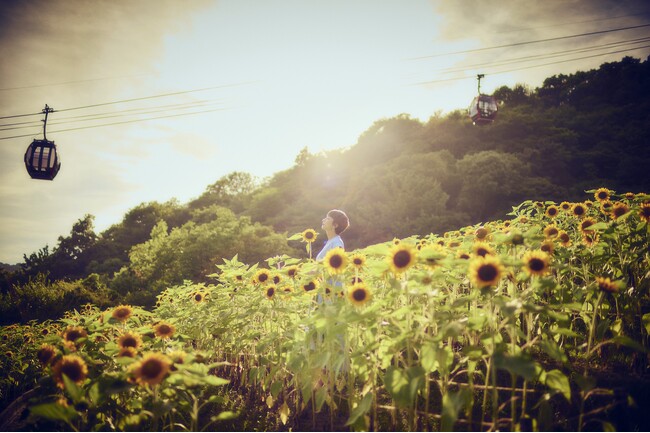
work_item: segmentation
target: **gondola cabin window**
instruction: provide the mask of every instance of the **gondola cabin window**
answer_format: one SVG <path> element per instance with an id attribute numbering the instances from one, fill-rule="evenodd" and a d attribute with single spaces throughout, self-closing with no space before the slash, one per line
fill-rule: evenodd
<path id="1" fill-rule="evenodd" d="M 36 179 L 49 180 L 53 180 L 60 168 L 61 162 L 58 156 L 54 142 L 47 140 L 34 140 L 27 149 L 25 155 L 24 159 L 27 171 L 31 178 Z"/>

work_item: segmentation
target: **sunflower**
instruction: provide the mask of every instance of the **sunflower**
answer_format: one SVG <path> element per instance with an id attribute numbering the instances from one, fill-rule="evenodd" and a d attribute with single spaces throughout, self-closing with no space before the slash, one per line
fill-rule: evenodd
<path id="1" fill-rule="evenodd" d="M 569 235 L 566 231 L 562 230 L 560 230 L 558 234 L 557 239 L 559 241 L 562 246 L 567 247 L 571 245 L 571 239 Z"/>
<path id="2" fill-rule="evenodd" d="M 581 218 L 585 216 L 587 211 L 587 206 L 583 203 L 574 203 L 571 209 L 572 214 L 577 217 Z"/>
<path id="3" fill-rule="evenodd" d="M 354 284 L 350 289 L 347 294 L 348 299 L 355 305 L 360 306 L 366 303 L 372 299 L 372 295 L 368 288 L 363 284 Z"/>
<path id="4" fill-rule="evenodd" d="M 591 231 L 584 231 L 582 237 L 582 241 L 586 246 L 591 247 L 595 245 L 599 242 L 599 234 Z"/>
<path id="5" fill-rule="evenodd" d="M 551 218 L 555 218 L 559 213 L 559 209 L 558 208 L 556 205 L 549 205 L 546 210 L 545 215 Z"/>
<path id="6" fill-rule="evenodd" d="M 589 227 L 597 223 L 596 222 L 593 218 L 588 217 L 582 220 L 579 225 L 579 229 L 581 233 L 592 232 L 592 230 L 589 230 Z"/>
<path id="7" fill-rule="evenodd" d="M 271 278 L 271 282 L 277 286 L 277 285 L 281 283 L 282 279 L 282 276 L 276 272 L 272 274 Z"/>
<path id="8" fill-rule="evenodd" d="M 626 192 L 624 195 L 625 198 L 629 200 L 633 200 L 635 198 L 635 194 L 631 192 Z"/>
<path id="9" fill-rule="evenodd" d="M 440 260 L 444 258 L 445 256 L 444 250 L 438 245 L 429 245 L 421 249 L 417 256 L 428 266 L 433 268 L 439 265 Z"/>
<path id="10" fill-rule="evenodd" d="M 74 343 L 78 340 L 82 338 L 86 338 L 88 334 L 87 334 L 86 330 L 80 327 L 76 326 L 68 326 L 63 333 L 63 338 L 66 343 Z"/>
<path id="11" fill-rule="evenodd" d="M 155 385 L 160 384 L 170 370 L 171 362 L 167 357 L 159 353 L 150 353 L 145 355 L 142 360 L 132 366 L 130 370 L 131 373 L 139 384 L 144 385 L 144 384 Z"/>
<path id="12" fill-rule="evenodd" d="M 525 241 L 524 235 L 519 232 L 520 231 L 516 231 L 511 234 L 508 241 L 514 245 L 523 245 Z"/>
<path id="13" fill-rule="evenodd" d="M 58 386 L 62 389 L 66 386 L 63 377 L 64 373 L 72 382 L 78 384 L 82 383 L 86 379 L 88 372 L 87 366 L 84 360 L 80 357 L 76 355 L 63 355 L 55 364 L 53 368 L 53 376 Z"/>
<path id="14" fill-rule="evenodd" d="M 477 242 L 473 245 L 472 249 L 473 253 L 477 256 L 485 257 L 487 255 L 493 255 L 495 254 L 494 250 L 491 246 L 484 242 Z"/>
<path id="15" fill-rule="evenodd" d="M 298 266 L 294 266 L 296 265 L 292 266 L 288 266 L 286 269 L 286 273 L 287 275 L 290 279 L 294 279 L 297 277 L 298 273 Z"/>
<path id="16" fill-rule="evenodd" d="M 124 322 L 130 318 L 133 312 L 132 307 L 128 305 L 121 305 L 114 308 L 112 313 L 112 317 L 117 320 L 121 322 Z"/>
<path id="17" fill-rule="evenodd" d="M 349 260 L 346 254 L 342 248 L 338 247 L 328 251 L 324 259 L 324 263 L 330 274 L 339 274 L 343 272 L 347 266 Z"/>
<path id="18" fill-rule="evenodd" d="M 512 222 L 511 220 L 507 220 L 503 222 L 503 227 L 505 228 L 509 228 L 511 226 Z"/>
<path id="19" fill-rule="evenodd" d="M 37 358 L 42 365 L 45 366 L 49 365 L 53 361 L 55 357 L 57 352 L 55 347 L 49 344 L 43 344 L 40 348 L 37 353 Z"/>
<path id="20" fill-rule="evenodd" d="M 501 263 L 496 257 L 490 256 L 484 257 L 475 257 L 470 263 L 468 273 L 473 284 L 479 288 L 496 285 L 501 278 L 504 271 L 504 269 Z"/>
<path id="21" fill-rule="evenodd" d="M 565 212 L 570 210 L 572 206 L 570 202 L 565 201 L 561 203 L 559 207 Z"/>
<path id="22" fill-rule="evenodd" d="M 612 281 L 607 277 L 596 277 L 596 281 L 600 290 L 610 293 L 618 293 L 622 286 L 620 282 Z"/>
<path id="23" fill-rule="evenodd" d="M 594 198 L 600 202 L 606 201 L 610 199 L 611 192 L 609 189 L 605 188 L 599 188 L 594 194 Z"/>
<path id="24" fill-rule="evenodd" d="M 393 247 L 388 257 L 389 264 L 394 274 L 399 274 L 404 272 L 414 264 L 416 259 L 416 254 L 415 250 L 406 244 L 400 244 Z"/>
<path id="25" fill-rule="evenodd" d="M 648 223 L 650 222 L 650 202 L 645 202 L 647 203 L 642 203 L 639 208 L 639 215 L 641 219 Z"/>
<path id="26" fill-rule="evenodd" d="M 541 243 L 540 250 L 546 253 L 551 255 L 553 254 L 555 245 L 554 245 L 553 241 L 548 240 Z"/>
<path id="27" fill-rule="evenodd" d="M 363 281 L 363 279 L 357 276 L 353 276 L 350 281 L 350 284 L 353 285 L 358 283 L 362 283 Z"/>
<path id="28" fill-rule="evenodd" d="M 293 287 L 289 285 L 286 285 L 281 288 L 281 290 L 282 292 L 287 293 L 292 293 L 293 291 Z"/>
<path id="29" fill-rule="evenodd" d="M 356 253 L 350 256 L 350 261 L 353 267 L 357 268 L 358 269 L 362 269 L 364 266 L 366 262 L 366 256 L 360 253 Z"/>
<path id="30" fill-rule="evenodd" d="M 117 356 L 120 357 L 124 357 L 135 358 L 137 354 L 137 350 L 133 347 L 122 347 L 119 352 Z"/>
<path id="31" fill-rule="evenodd" d="M 487 239 L 490 233 L 489 229 L 485 227 L 479 227 L 475 232 L 475 238 L 480 241 L 485 240 Z"/>
<path id="32" fill-rule="evenodd" d="M 184 364 L 187 357 L 187 353 L 181 350 L 176 350 L 171 352 L 167 355 L 172 363 L 177 364 Z"/>
<path id="33" fill-rule="evenodd" d="M 471 258 L 470 254 L 466 252 L 460 251 L 457 252 L 457 257 L 458 259 L 467 260 Z"/>
<path id="34" fill-rule="evenodd" d="M 255 274 L 253 278 L 253 283 L 256 284 L 263 284 L 268 283 L 271 277 L 270 271 L 266 269 L 259 269 Z"/>
<path id="35" fill-rule="evenodd" d="M 318 234 L 315 230 L 311 229 L 306 229 L 306 230 L 302 232 L 302 240 L 307 243 L 311 243 L 315 241 L 318 235 Z"/>
<path id="36" fill-rule="evenodd" d="M 206 297 L 206 293 L 201 291 L 198 291 L 194 293 L 193 292 L 192 297 L 193 301 L 198 304 L 204 301 Z"/>
<path id="37" fill-rule="evenodd" d="M 523 255 L 524 266 L 524 271 L 530 275 L 543 275 L 549 272 L 549 264 L 550 258 L 548 254 L 540 250 L 541 251 L 529 251 Z"/>
<path id="38" fill-rule="evenodd" d="M 527 217 L 524 215 L 519 217 L 519 223 L 524 224 L 528 223 L 528 217 Z"/>
<path id="39" fill-rule="evenodd" d="M 154 326 L 155 335 L 163 339 L 170 338 L 174 335 L 175 331 L 175 326 L 163 320 Z"/>
<path id="40" fill-rule="evenodd" d="M 543 232 L 546 238 L 549 239 L 553 239 L 558 236 L 559 231 L 558 227 L 556 225 L 552 224 L 546 227 Z"/>
<path id="41" fill-rule="evenodd" d="M 613 205 L 611 201 L 608 200 L 606 201 L 601 202 L 600 208 L 602 213 L 607 214 L 608 214 L 612 211 Z"/>
<path id="42" fill-rule="evenodd" d="M 630 209 L 628 205 L 624 203 L 620 202 L 616 202 L 613 206 L 611 211 L 611 215 L 612 219 L 617 219 L 626 214 Z"/>
<path id="43" fill-rule="evenodd" d="M 276 292 L 276 287 L 271 285 L 266 288 L 265 296 L 266 294 L 267 299 L 272 300 Z"/>
<path id="44" fill-rule="evenodd" d="M 401 242 L 401 240 L 397 238 L 393 238 L 392 243 L 394 245 L 399 245 Z"/>
<path id="45" fill-rule="evenodd" d="M 305 292 L 310 292 L 315 290 L 319 287 L 319 283 L 317 279 L 313 279 L 311 280 L 301 286 Z"/>
<path id="46" fill-rule="evenodd" d="M 126 332 L 118 338 L 117 344 L 119 348 L 125 348 L 130 347 L 136 349 L 142 346 L 142 338 L 137 334 L 129 332 Z"/>

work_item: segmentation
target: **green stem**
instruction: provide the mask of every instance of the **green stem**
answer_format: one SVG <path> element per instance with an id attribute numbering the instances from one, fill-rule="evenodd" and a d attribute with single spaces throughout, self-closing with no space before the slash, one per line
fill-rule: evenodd
<path id="1" fill-rule="evenodd" d="M 596 327 L 597 315 L 600 305 L 604 296 L 605 292 L 601 291 L 599 295 L 596 303 L 594 306 L 592 321 L 590 326 L 590 330 L 588 339 L 587 356 L 589 357 L 591 354 L 591 350 L 593 342 Z"/>

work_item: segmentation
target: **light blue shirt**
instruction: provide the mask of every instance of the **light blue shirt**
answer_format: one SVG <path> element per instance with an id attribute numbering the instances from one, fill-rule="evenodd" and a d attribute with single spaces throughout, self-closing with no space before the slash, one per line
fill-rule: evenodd
<path id="1" fill-rule="evenodd" d="M 317 261 L 320 261 L 324 259 L 328 251 L 333 249 L 339 247 L 344 249 L 344 244 L 340 236 L 336 234 L 336 236 L 328 240 L 318 254 L 316 258 Z"/>

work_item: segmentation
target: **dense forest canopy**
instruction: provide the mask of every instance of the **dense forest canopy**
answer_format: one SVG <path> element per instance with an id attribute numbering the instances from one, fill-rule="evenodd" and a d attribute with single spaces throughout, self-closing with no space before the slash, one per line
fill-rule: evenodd
<path id="1" fill-rule="evenodd" d="M 6 321 L 28 320 L 30 314 L 14 309 L 17 295 L 38 298 L 42 287 L 62 281 L 77 285 L 78 303 L 100 300 L 105 303 L 130 302 L 151 306 L 160 290 L 188 279 L 203 282 L 221 260 L 239 254 L 239 259 L 252 264 L 283 253 L 306 254 L 300 245 L 287 245 L 286 236 L 310 228 L 319 229 L 323 215 L 332 207 L 346 210 L 352 223 L 345 235 L 346 248 L 352 249 L 400 237 L 438 233 L 491 220 L 505 219 L 512 206 L 524 200 L 583 200 L 585 190 L 603 186 L 620 192 L 647 191 L 650 180 L 650 150 L 647 137 L 650 130 L 650 59 L 642 61 L 627 56 L 618 62 L 606 63 L 596 70 L 549 77 L 536 90 L 524 85 L 498 88 L 493 95 L 501 102 L 498 118 L 491 126 L 474 127 L 464 111 L 458 110 L 443 116 L 437 113 L 424 123 L 405 114 L 375 121 L 350 148 L 313 154 L 305 146 L 291 168 L 262 181 L 247 173 L 234 172 L 209 185 L 201 196 L 183 205 L 174 200 L 164 203 L 144 203 L 129 211 L 121 221 L 99 234 L 95 233 L 92 214 L 77 220 L 68 236 L 60 236 L 54 249 L 47 246 L 25 257 L 19 269 L 2 267 L 0 278 Z M 74 290 L 60 290 L 61 296 Z"/>

